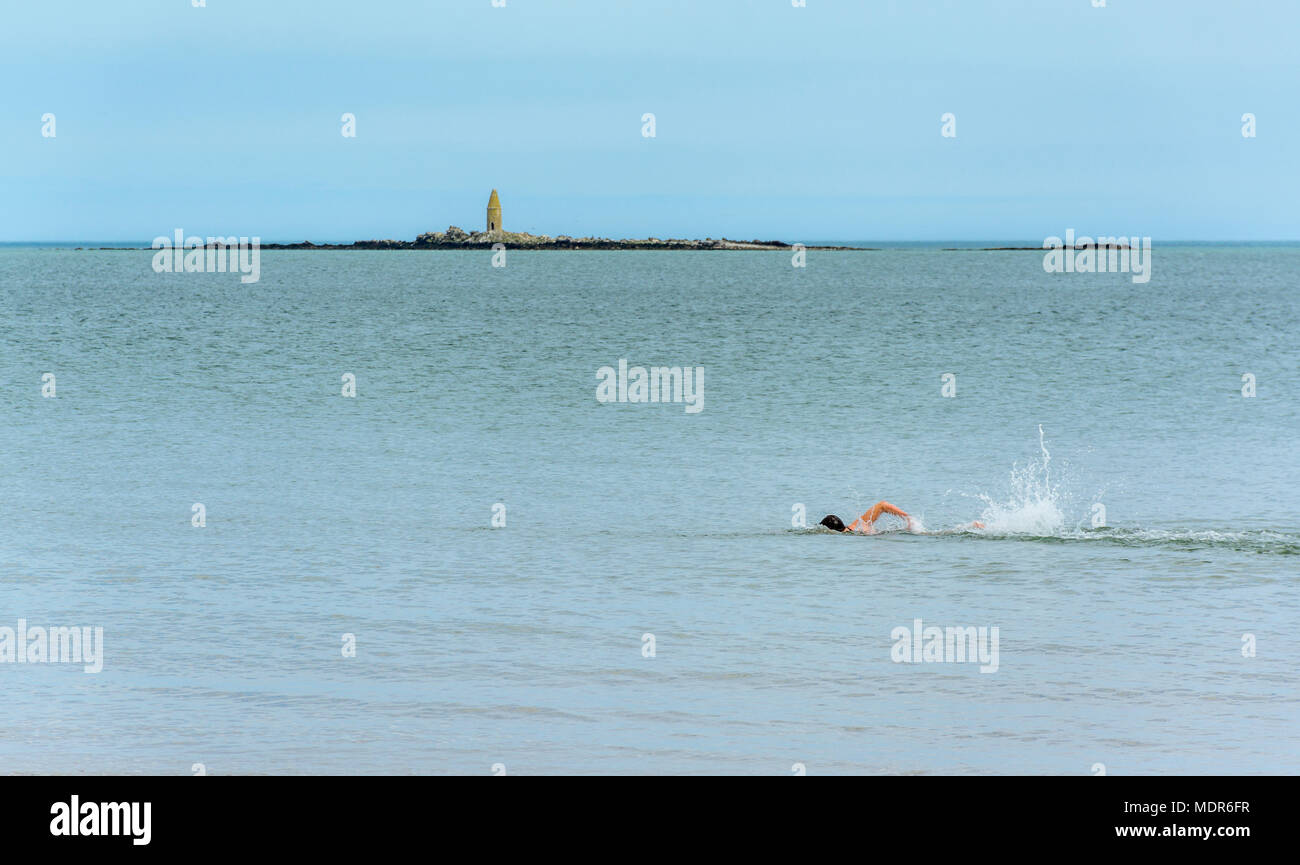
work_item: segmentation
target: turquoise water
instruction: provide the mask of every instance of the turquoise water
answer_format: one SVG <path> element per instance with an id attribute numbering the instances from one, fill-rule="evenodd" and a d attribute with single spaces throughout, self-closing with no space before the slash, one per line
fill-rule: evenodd
<path id="1" fill-rule="evenodd" d="M 153 274 L 149 251 L 0 250 L 0 625 L 103 626 L 103 672 L 85 675 L 80 665 L 1 663 L 0 771 L 92 773 L 323 773 L 577 773 L 810 773 L 1093 773 L 1299 772 L 1300 458 L 1298 248 L 1159 246 L 1148 285 L 1121 274 L 1046 274 L 1036 252 L 809 252 L 806 269 L 792 269 L 788 253 L 511 252 L 505 269 L 480 252 L 264 252 L 257 284 L 226 274 Z M 703 406 L 598 403 L 597 368 L 634 364 L 704 367 Z M 933 626 L 999 627 L 998 671 L 967 663 L 894 663 L 892 631 L 918 618 Z M 882 497 L 915 514 L 930 533 L 852 537 L 792 526 L 794 507 L 851 518 Z M 41 398 L 45 372 L 56 374 L 56 398 Z M 341 396 L 342 374 L 356 375 L 356 398 Z M 342 657 L 342 634 L 355 634 L 356 657 Z M 956 375 L 956 397 L 942 397 L 943 374 Z M 1257 397 L 1241 395 L 1245 373 L 1256 376 Z M 191 525 L 193 503 L 205 505 L 206 526 Z"/>

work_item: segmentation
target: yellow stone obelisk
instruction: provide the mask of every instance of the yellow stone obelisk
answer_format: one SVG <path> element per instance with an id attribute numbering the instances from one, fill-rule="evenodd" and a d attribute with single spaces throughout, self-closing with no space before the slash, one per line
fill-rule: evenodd
<path id="1" fill-rule="evenodd" d="M 502 230 L 502 222 L 501 207 L 498 195 L 497 190 L 493 188 L 487 207 L 486 230 L 490 232 Z"/>

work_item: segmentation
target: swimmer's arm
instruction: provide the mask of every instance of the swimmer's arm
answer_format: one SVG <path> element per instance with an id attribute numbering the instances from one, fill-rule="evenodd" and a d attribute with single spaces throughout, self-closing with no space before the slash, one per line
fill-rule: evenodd
<path id="1" fill-rule="evenodd" d="M 888 513 L 898 516 L 906 521 L 910 528 L 911 522 L 910 516 L 903 510 L 887 502 L 882 500 L 866 512 L 850 526 L 850 530 L 859 531 L 870 531 L 875 521 L 884 513 Z"/>
<path id="2" fill-rule="evenodd" d="M 901 509 L 887 502 L 882 501 L 876 506 L 882 511 L 897 516 L 906 520 L 911 516 Z"/>

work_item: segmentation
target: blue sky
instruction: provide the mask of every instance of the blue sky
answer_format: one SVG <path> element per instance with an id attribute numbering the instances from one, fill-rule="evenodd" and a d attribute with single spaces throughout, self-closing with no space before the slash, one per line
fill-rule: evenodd
<path id="1" fill-rule="evenodd" d="M 204 9 L 183 0 L 9 3 L 0 35 L 0 240 L 147 240 L 181 226 L 187 233 L 259 235 L 263 240 L 401 238 L 449 225 L 481 229 L 489 189 L 499 188 L 507 230 L 576 235 L 890 240 L 1037 239 L 1060 234 L 1150 235 L 1155 239 L 1275 240 L 1300 238 L 1300 66 L 1293 40 L 1300 28 L 1300 3 L 1211 0 L 1039 0 L 809 0 L 799 9 L 786 0 L 509 0 L 503 9 L 486 0 L 368 0 L 208 0 Z M 957 115 L 957 138 L 939 135 L 944 112 Z M 357 115 L 357 138 L 340 135 L 342 113 Z M 1257 115 L 1257 138 L 1241 137 L 1241 115 Z M 57 138 L 41 137 L 41 115 L 56 114 Z M 641 115 L 656 114 L 656 138 L 641 137 Z"/>

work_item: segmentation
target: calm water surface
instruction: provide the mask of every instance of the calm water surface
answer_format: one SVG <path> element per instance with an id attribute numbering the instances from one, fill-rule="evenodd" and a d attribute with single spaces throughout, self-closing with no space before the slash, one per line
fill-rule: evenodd
<path id="1" fill-rule="evenodd" d="M 1156 247 L 1152 282 L 1134 286 L 1127 275 L 1045 274 L 1035 252 L 811 252 L 802 271 L 784 253 L 512 252 L 503 270 L 484 252 L 263 252 L 260 283 L 225 274 L 155 275 L 147 251 L 0 249 L 0 625 L 103 626 L 104 671 L 87 676 L 79 665 L 0 663 L 0 772 L 187 773 L 199 761 L 212 773 L 490 773 L 716 773 L 910 773 L 1144 773 L 1300 772 L 1300 602 L 1299 249 L 1282 247 Z M 703 409 L 596 402 L 597 368 L 630 364 L 705 367 Z M 894 663 L 892 629 L 924 624 L 1000 628 L 998 672 L 967 663 Z M 791 525 L 797 508 L 852 517 L 882 497 L 916 514 L 931 533 L 848 537 Z M 356 399 L 341 396 L 342 374 L 356 374 Z M 45 372 L 56 374 L 57 398 L 40 396 Z M 956 375 L 956 397 L 940 396 L 944 373 Z M 206 506 L 206 527 L 191 526 L 192 504 Z M 342 657 L 343 634 L 355 634 L 356 658 Z M 505 504 L 506 527 L 491 528 L 494 504 Z M 1247 372 L 1259 395 L 1242 397 Z M 955 528 L 980 518 L 984 533 Z"/>

